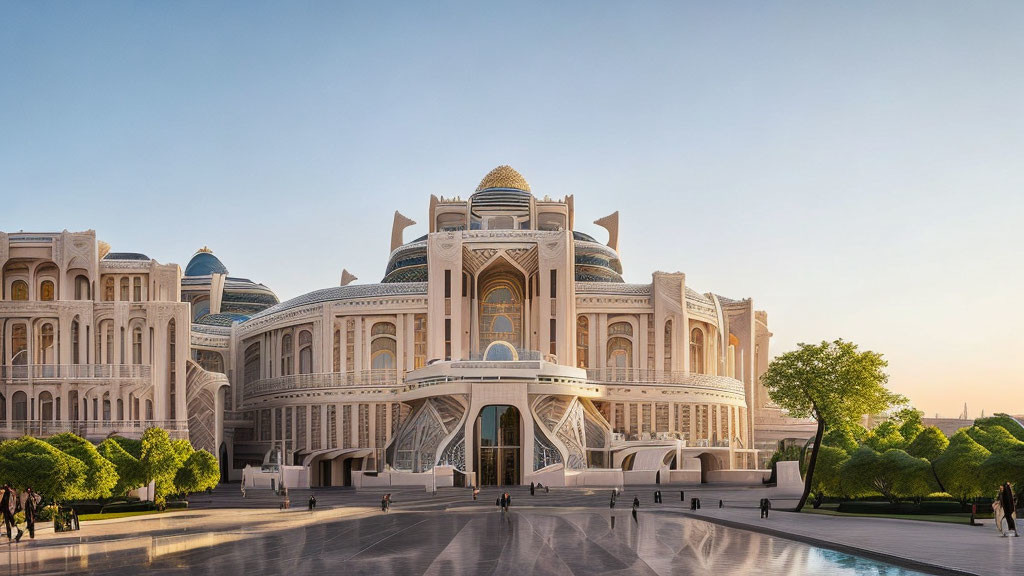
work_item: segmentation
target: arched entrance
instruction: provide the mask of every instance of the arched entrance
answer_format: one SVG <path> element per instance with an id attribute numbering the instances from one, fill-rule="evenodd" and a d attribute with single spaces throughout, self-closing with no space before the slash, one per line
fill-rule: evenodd
<path id="1" fill-rule="evenodd" d="M 475 422 L 475 469 L 477 473 L 478 486 L 494 486 L 517 485 L 521 483 L 522 472 L 521 468 L 522 458 L 521 452 L 522 424 L 519 410 L 513 406 L 503 405 L 493 405 L 482 408 Z"/>
<path id="2" fill-rule="evenodd" d="M 708 483 L 708 473 L 721 469 L 718 458 L 712 454 L 705 452 L 698 456 L 701 466 L 701 483 Z"/>

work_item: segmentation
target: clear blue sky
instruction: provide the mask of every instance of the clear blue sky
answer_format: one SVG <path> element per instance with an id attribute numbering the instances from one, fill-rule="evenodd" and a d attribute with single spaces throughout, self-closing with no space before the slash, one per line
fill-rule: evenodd
<path id="1" fill-rule="evenodd" d="M 369 283 L 383 276 L 394 209 L 420 222 L 406 236 L 423 234 L 429 194 L 468 196 L 489 169 L 508 162 L 524 174 L 538 196 L 575 194 L 578 229 L 604 238 L 592 220 L 618 209 L 622 213 L 621 247 L 628 281 L 648 282 L 651 270 L 681 270 L 694 289 L 753 299 L 769 313 L 776 354 L 800 342 L 843 337 L 887 354 L 893 387 L 929 413 L 957 414 L 962 408 L 1024 412 L 1024 378 L 1015 362 L 1024 348 L 1022 217 L 1024 213 L 1024 4 L 1017 2 L 608 3 L 400 4 L 355 3 L 1 2 L 0 9 L 0 230 L 94 230 L 115 248 L 182 264 L 207 243 L 235 274 L 268 284 L 282 299 L 336 283 L 344 266 Z"/>

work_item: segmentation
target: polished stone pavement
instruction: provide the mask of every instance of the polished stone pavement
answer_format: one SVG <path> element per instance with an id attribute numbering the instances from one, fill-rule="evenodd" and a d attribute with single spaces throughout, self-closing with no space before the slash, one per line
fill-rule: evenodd
<path id="1" fill-rule="evenodd" d="M 437 495 L 396 491 L 393 511 L 384 515 L 376 505 L 380 492 L 318 491 L 319 511 L 223 508 L 241 497 L 223 489 L 203 503 L 197 496 L 193 510 L 150 517 L 85 523 L 83 531 L 70 534 L 40 533 L 35 541 L 0 548 L 0 571 L 4 562 L 11 573 L 79 573 L 122 574 L 144 570 L 159 574 L 311 574 L 334 572 L 345 574 L 523 574 L 527 575 L 812 574 L 914 574 L 906 570 L 779 537 L 790 534 L 940 566 L 953 566 L 974 574 L 1021 574 L 1024 539 L 1000 539 L 989 529 L 928 523 L 774 513 L 769 521 L 761 521 L 754 506 L 764 491 L 705 488 L 686 492 L 704 497 L 704 509 L 693 515 L 678 499 L 678 491 L 665 491 L 665 504 L 653 505 L 648 489 L 626 490 L 613 511 L 608 508 L 608 490 L 557 490 L 531 498 L 524 489 L 514 490 L 513 509 L 507 517 L 494 507 L 495 493 L 486 493 L 475 503 L 464 490 L 443 490 Z M 636 523 L 631 517 L 629 505 L 635 492 L 643 501 Z M 773 533 L 742 530 L 741 525 Z M 717 499 L 725 499 L 725 508 L 717 508 Z"/>

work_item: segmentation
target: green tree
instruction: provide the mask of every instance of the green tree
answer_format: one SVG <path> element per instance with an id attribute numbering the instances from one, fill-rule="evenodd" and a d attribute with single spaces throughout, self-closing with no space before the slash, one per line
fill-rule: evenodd
<path id="1" fill-rule="evenodd" d="M 73 499 L 96 499 L 109 497 L 118 480 L 118 475 L 115 465 L 100 454 L 95 446 L 87 440 L 69 432 L 65 432 L 48 438 L 46 442 L 68 455 L 76 458 L 86 466 L 86 476 L 78 492 L 70 497 Z"/>
<path id="2" fill-rule="evenodd" d="M 193 451 L 177 472 L 175 478 L 175 483 L 178 493 L 185 494 L 199 492 L 216 486 L 219 481 L 220 474 L 216 458 L 206 450 Z"/>
<path id="3" fill-rule="evenodd" d="M 164 502 L 167 496 L 174 493 L 174 478 L 182 463 L 178 458 L 177 450 L 170 440 L 166 431 L 160 428 L 152 427 L 144 431 L 141 441 L 141 456 L 140 461 L 143 471 L 144 483 L 155 482 L 155 501 L 160 504 Z"/>
<path id="4" fill-rule="evenodd" d="M 835 497 L 845 496 L 842 484 L 842 467 L 850 458 L 849 454 L 842 448 L 824 445 L 820 450 L 812 487 L 812 491 L 815 495 L 815 508 L 819 507 L 822 498 L 826 496 Z"/>
<path id="5" fill-rule="evenodd" d="M 73 498 L 82 491 L 87 472 L 85 464 L 76 458 L 39 439 L 25 436 L 20 438 L 0 443 L 0 481 L 7 483 L 19 491 L 29 488 L 58 502 Z"/>
<path id="6" fill-rule="evenodd" d="M 892 449 L 881 455 L 865 445 L 854 453 L 841 469 L 844 485 L 854 495 L 863 496 L 878 492 L 892 504 L 897 504 L 904 498 L 924 496 L 931 492 L 933 487 L 933 478 L 930 465 L 926 460 L 914 457 L 899 449 Z"/>
<path id="7" fill-rule="evenodd" d="M 115 466 L 118 476 L 117 484 L 111 489 L 114 496 L 123 496 L 132 490 L 144 486 L 146 482 L 141 463 L 138 458 L 126 451 L 122 444 L 112 437 L 104 440 L 97 448 L 98 452 Z M 139 448 L 141 454 L 141 442 Z"/>
<path id="8" fill-rule="evenodd" d="M 1024 441 L 1024 427 L 1019 421 L 1006 414 L 998 413 L 990 417 L 980 418 L 974 421 L 974 425 L 979 427 L 1000 426 L 1012 435 L 1019 440 Z"/>
<path id="9" fill-rule="evenodd" d="M 909 445 L 916 438 L 919 433 L 925 429 L 922 419 L 922 412 L 912 408 L 907 408 L 902 410 L 897 414 L 896 419 L 900 422 L 899 427 L 900 434 Z"/>
<path id="10" fill-rule="evenodd" d="M 992 453 L 972 438 L 965 429 L 961 429 L 950 439 L 947 448 L 934 460 L 933 465 L 935 472 L 945 491 L 959 500 L 962 506 L 966 506 L 968 499 L 980 496 L 987 485 L 982 477 L 982 466 Z"/>
<path id="11" fill-rule="evenodd" d="M 900 432 L 900 428 L 897 422 L 890 420 L 881 423 L 871 430 L 864 444 L 868 446 L 877 452 L 883 453 L 891 449 L 903 449 L 906 445 L 905 439 Z"/>
<path id="12" fill-rule="evenodd" d="M 778 461 L 794 461 L 801 462 L 801 469 L 803 466 L 802 460 L 803 452 L 802 447 L 795 445 L 790 445 L 775 451 L 769 461 L 769 467 L 773 469 Z"/>
<path id="13" fill-rule="evenodd" d="M 1018 440 L 1002 426 L 978 426 L 976 425 L 966 429 L 967 434 L 984 447 L 992 452 L 998 452 L 1023 444 Z"/>
<path id="14" fill-rule="evenodd" d="M 822 440 L 823 446 L 830 446 L 844 450 L 848 455 L 853 453 L 859 448 L 859 444 L 850 427 L 844 426 L 834 426 L 825 433 Z"/>
<path id="15" fill-rule="evenodd" d="M 930 426 L 923 429 L 908 446 L 906 450 L 912 456 L 933 461 L 942 454 L 949 444 L 949 441 L 943 432 L 938 428 L 934 426 Z"/>
<path id="16" fill-rule="evenodd" d="M 124 450 L 135 458 L 141 460 L 142 456 L 142 444 L 141 440 L 131 439 L 119 436 L 113 436 L 108 439 L 116 443 Z"/>
<path id="17" fill-rule="evenodd" d="M 804 490 L 795 509 L 799 511 L 805 504 L 813 483 L 813 478 L 824 431 L 827 426 L 839 426 L 854 423 L 865 414 L 874 414 L 883 412 L 904 399 L 886 389 L 887 376 L 884 371 L 887 364 L 880 354 L 869 351 L 860 352 L 855 344 L 841 340 L 814 345 L 801 343 L 797 350 L 785 353 L 773 360 L 761 379 L 772 400 L 792 416 L 800 418 L 812 417 L 817 420 L 817 429 L 806 473 Z"/>
<path id="18" fill-rule="evenodd" d="M 1007 481 L 1016 485 L 1018 492 L 1024 484 L 1024 443 L 1006 447 L 998 451 L 994 451 L 981 465 L 981 476 L 983 488 L 994 492 L 1000 484 Z"/>

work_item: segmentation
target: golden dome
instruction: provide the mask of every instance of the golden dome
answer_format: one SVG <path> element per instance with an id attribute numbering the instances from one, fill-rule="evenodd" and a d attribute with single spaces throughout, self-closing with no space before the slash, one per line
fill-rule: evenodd
<path id="1" fill-rule="evenodd" d="M 476 192 L 492 188 L 507 188 L 521 190 L 531 192 L 530 186 L 522 175 L 510 166 L 506 165 L 501 165 L 489 172 L 481 181 L 476 190 Z"/>

